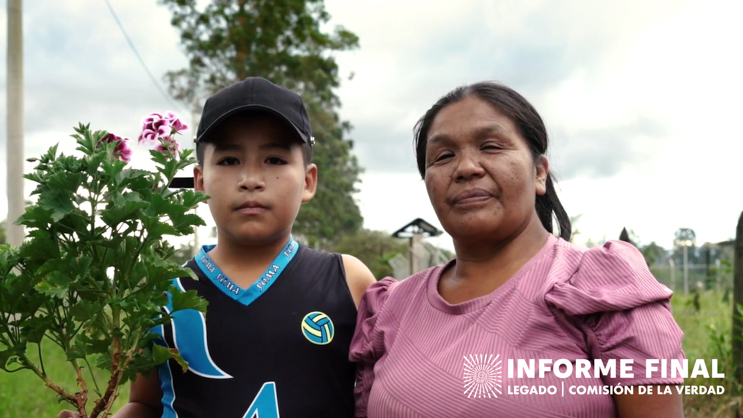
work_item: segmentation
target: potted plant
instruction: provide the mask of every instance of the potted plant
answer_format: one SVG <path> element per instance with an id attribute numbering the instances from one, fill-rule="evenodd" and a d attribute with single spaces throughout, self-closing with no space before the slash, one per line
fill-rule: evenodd
<path id="1" fill-rule="evenodd" d="M 28 160 L 37 163 L 34 171 L 24 177 L 38 184 L 33 193 L 37 198 L 17 221 L 29 230 L 27 238 L 20 247 L 0 246 L 0 369 L 8 373 L 29 369 L 84 418 L 109 415 L 119 387 L 137 374 L 173 358 L 187 368 L 177 351 L 157 343 L 152 327 L 168 322 L 174 312 L 186 309 L 206 310 L 206 302 L 192 291 L 183 293 L 170 284 L 176 277 L 194 277 L 191 270 L 169 260 L 175 250 L 164 238 L 191 235 L 196 225 L 204 225 L 203 220 L 191 211 L 208 197 L 203 193 L 188 189 L 172 190 L 167 187 L 178 172 L 195 162 L 192 150 L 179 150 L 175 136 L 187 127 L 171 113 L 151 115 L 145 119 L 139 141 L 154 147 L 148 152 L 157 169 L 150 171 L 128 167 L 131 154 L 128 140 L 104 131 L 91 131 L 88 125 L 79 124 L 74 135 L 80 155 L 57 155 L 57 144 L 39 158 Z M 62 387 L 46 374 L 41 346 L 54 343 L 63 350 L 77 384 L 75 388 Z M 109 381 L 96 382 L 93 367 L 104 370 Z M 173 309 L 168 313 L 161 309 L 168 303 L 167 291 L 171 293 Z"/>

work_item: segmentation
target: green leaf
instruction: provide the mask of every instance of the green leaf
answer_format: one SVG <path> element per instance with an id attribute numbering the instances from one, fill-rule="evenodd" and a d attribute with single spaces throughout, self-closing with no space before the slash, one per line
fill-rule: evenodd
<path id="1" fill-rule="evenodd" d="M 196 207 L 200 203 L 206 201 L 208 197 L 205 193 L 197 191 L 191 190 L 184 190 L 182 193 L 182 199 L 183 199 L 181 204 L 187 208 L 192 208 Z"/>
<path id="2" fill-rule="evenodd" d="M 45 209 L 39 206 L 33 206 L 26 208 L 26 212 L 17 219 L 19 223 L 30 228 L 36 228 L 40 229 L 45 228 L 52 222 L 52 214 L 55 212 L 50 209 Z"/>
<path id="3" fill-rule="evenodd" d="M 77 321 L 82 322 L 87 321 L 98 316 L 102 314 L 100 307 L 97 301 L 81 300 L 71 307 L 69 311 L 72 318 Z"/>
<path id="4" fill-rule="evenodd" d="M 129 219 L 133 218 L 136 213 L 148 206 L 148 202 L 143 202 L 137 194 L 133 193 L 122 195 L 114 196 L 111 201 L 111 205 L 101 212 L 101 218 L 106 225 L 113 228 L 122 222 Z"/>
<path id="5" fill-rule="evenodd" d="M 147 231 L 150 238 L 160 238 L 166 235 L 177 236 L 179 234 L 175 228 L 171 225 L 159 221 L 155 218 L 150 218 L 144 222 L 144 226 Z"/>
<path id="6" fill-rule="evenodd" d="M 152 160 L 157 164 L 161 165 L 162 166 L 166 165 L 168 161 L 168 156 L 158 151 L 152 150 L 149 151 Z"/>
<path id="7" fill-rule="evenodd" d="M 158 365 L 164 363 L 170 359 L 174 359 L 181 366 L 184 373 L 188 370 L 188 364 L 183 358 L 180 354 L 177 349 L 172 349 L 158 344 L 154 344 L 152 349 L 154 362 Z"/>
<path id="8" fill-rule="evenodd" d="M 168 348 L 159 344 L 155 344 L 152 348 L 153 354 L 153 358 L 156 364 L 161 364 L 167 361 L 173 357 L 173 352 Z"/>
<path id="9" fill-rule="evenodd" d="M 83 211 L 75 207 L 72 212 L 61 219 L 57 224 L 60 231 L 64 231 L 69 235 L 76 233 L 79 238 L 89 236 L 88 227 L 90 222 L 87 214 Z"/>
<path id="10" fill-rule="evenodd" d="M 119 183 L 121 187 L 128 187 L 133 190 L 149 189 L 152 184 L 150 178 L 153 174 L 148 171 L 137 169 L 130 169 L 128 168 L 121 171 L 119 175 Z"/>
<path id="11" fill-rule="evenodd" d="M 46 193 L 42 193 L 39 198 L 38 203 L 40 207 L 51 211 L 51 215 L 52 221 L 57 222 L 75 209 L 73 202 L 74 200 L 72 192 L 59 189 L 51 189 Z"/>
<path id="12" fill-rule="evenodd" d="M 47 184 L 51 189 L 57 189 L 76 193 L 86 178 L 85 174 L 72 172 L 58 172 L 60 173 L 55 173 L 49 177 Z"/>
<path id="13" fill-rule="evenodd" d="M 70 279 L 58 271 L 52 271 L 35 286 L 36 290 L 44 294 L 57 297 L 61 297 L 65 295 L 68 290 Z"/>
<path id="14" fill-rule="evenodd" d="M 119 185 L 121 180 L 121 174 L 123 170 L 126 166 L 126 162 L 121 161 L 117 159 L 111 160 L 104 160 L 102 164 L 103 170 L 109 179 L 113 180 L 113 184 Z M 108 147 L 113 149 L 113 144 Z"/>
<path id="15" fill-rule="evenodd" d="M 20 255 L 26 262 L 32 265 L 41 265 L 52 259 L 59 257 L 59 248 L 58 243 L 54 240 L 57 238 L 50 230 L 44 229 L 39 229 L 28 233 L 30 240 L 25 243 L 21 248 Z"/>
<path id="16" fill-rule="evenodd" d="M 152 217 L 156 218 L 165 214 L 170 214 L 168 213 L 174 209 L 170 209 L 171 202 L 167 201 L 162 195 L 158 194 L 153 194 L 150 198 L 149 203 L 150 203 L 149 207 L 145 210 L 145 214 Z"/>
<path id="17" fill-rule="evenodd" d="M 42 340 L 46 332 L 51 324 L 49 322 L 45 322 L 35 327 L 28 332 L 27 337 L 27 341 L 33 343 L 39 344 Z"/>
<path id="18" fill-rule="evenodd" d="M 188 309 L 193 309 L 201 312 L 205 312 L 208 305 L 207 301 L 199 296 L 195 290 L 191 290 L 183 292 L 173 287 L 172 296 L 172 312 Z"/>

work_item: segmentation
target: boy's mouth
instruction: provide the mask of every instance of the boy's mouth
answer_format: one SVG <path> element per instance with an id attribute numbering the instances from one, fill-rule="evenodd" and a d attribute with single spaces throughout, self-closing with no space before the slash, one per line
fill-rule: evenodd
<path id="1" fill-rule="evenodd" d="M 236 207 L 235 211 L 236 211 L 242 214 L 249 214 L 247 215 L 255 214 L 259 214 L 264 212 L 268 210 L 268 207 L 256 201 L 248 201 Z"/>

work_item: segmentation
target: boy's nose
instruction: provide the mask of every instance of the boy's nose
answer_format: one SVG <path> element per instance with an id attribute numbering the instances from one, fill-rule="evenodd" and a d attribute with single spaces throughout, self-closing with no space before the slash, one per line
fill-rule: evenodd
<path id="1" fill-rule="evenodd" d="M 258 171 L 249 170 L 245 170 L 242 174 L 240 181 L 238 185 L 240 189 L 249 191 L 260 190 L 264 188 L 265 186 L 262 176 Z"/>

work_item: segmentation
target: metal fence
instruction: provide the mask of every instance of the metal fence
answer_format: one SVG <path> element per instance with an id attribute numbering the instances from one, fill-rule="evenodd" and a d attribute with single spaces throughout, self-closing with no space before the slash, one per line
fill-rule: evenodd
<path id="1" fill-rule="evenodd" d="M 429 244 L 425 243 L 416 247 L 413 252 L 417 262 L 414 264 L 418 266 L 418 271 L 411 272 L 410 254 L 399 254 L 387 261 L 393 270 L 393 277 L 399 280 L 403 280 L 412 274 L 434 266 L 446 263 L 449 259 L 439 248 Z"/>
<path id="2" fill-rule="evenodd" d="M 724 266 L 710 265 L 712 266 L 694 264 L 687 267 L 686 277 L 688 277 L 688 293 L 694 292 L 695 287 L 707 290 L 716 290 L 720 292 L 732 291 L 733 285 L 732 271 Z M 657 280 L 665 285 L 675 292 L 682 293 L 686 293 L 685 278 L 684 270 L 683 266 L 655 265 L 649 268 Z"/>

